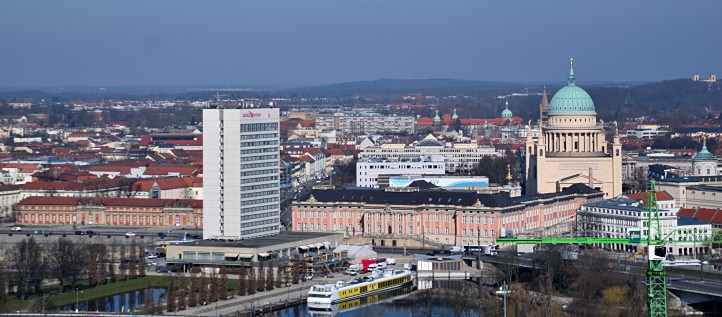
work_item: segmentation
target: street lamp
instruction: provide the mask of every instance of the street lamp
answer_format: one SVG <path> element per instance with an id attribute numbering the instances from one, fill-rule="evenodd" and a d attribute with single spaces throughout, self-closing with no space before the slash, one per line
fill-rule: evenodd
<path id="1" fill-rule="evenodd" d="M 78 289 L 76 286 L 75 291 L 75 312 L 77 313 L 79 312 L 78 295 Z"/>

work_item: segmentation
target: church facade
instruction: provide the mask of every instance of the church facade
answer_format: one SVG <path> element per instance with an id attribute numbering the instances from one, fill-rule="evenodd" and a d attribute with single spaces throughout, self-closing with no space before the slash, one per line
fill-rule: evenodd
<path id="1" fill-rule="evenodd" d="M 539 109 L 545 109 L 540 117 L 540 133 L 538 138 L 534 138 L 528 133 L 525 146 L 524 178 L 526 194 L 549 193 L 558 192 L 577 183 L 583 183 L 604 192 L 606 199 L 622 195 L 622 146 L 615 130 L 612 142 L 608 142 L 603 125 L 597 121 L 594 103 L 590 95 L 576 84 L 573 59 L 571 59 L 568 83 L 556 92 L 549 103 L 545 92 Z"/>

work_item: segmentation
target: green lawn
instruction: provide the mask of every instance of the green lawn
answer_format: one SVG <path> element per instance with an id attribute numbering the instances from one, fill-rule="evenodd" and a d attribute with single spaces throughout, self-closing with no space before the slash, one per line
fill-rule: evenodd
<path id="1" fill-rule="evenodd" d="M 148 288 L 168 287 L 170 279 L 166 276 L 146 276 L 144 277 L 105 284 L 94 287 L 82 289 L 78 291 L 78 301 L 86 301 L 105 297 L 121 293 Z M 47 304 L 48 307 L 56 307 L 76 303 L 76 291 L 71 289 L 61 293 L 54 294 L 49 296 Z M 11 312 L 16 311 L 27 311 L 38 298 L 34 297 L 26 300 L 11 299 L 3 305 L 2 310 Z M 228 280 L 226 285 L 228 290 L 231 294 L 237 291 L 239 284 L 238 280 Z"/>
<path id="2" fill-rule="evenodd" d="M 84 289 L 78 292 L 78 301 L 84 301 L 110 296 L 116 294 L 142 289 L 156 287 L 167 287 L 169 279 L 164 276 L 145 276 L 145 277 L 105 284 L 90 288 Z M 70 290 L 63 293 L 52 295 L 49 300 L 50 306 L 62 306 L 68 304 L 75 303 L 75 290 Z"/>

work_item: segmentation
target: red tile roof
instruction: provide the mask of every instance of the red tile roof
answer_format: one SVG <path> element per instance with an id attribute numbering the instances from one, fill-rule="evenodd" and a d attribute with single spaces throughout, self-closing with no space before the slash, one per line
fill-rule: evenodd
<path id="1" fill-rule="evenodd" d="M 181 188 L 196 187 L 194 186 L 200 183 L 202 187 L 202 179 L 198 177 L 169 177 L 165 178 L 142 179 L 135 182 L 133 186 L 133 191 L 150 191 L 154 185 L 154 184 L 158 184 L 159 189 L 164 190 Z"/>
<path id="2" fill-rule="evenodd" d="M 157 199 L 135 198 L 91 198 L 59 197 L 39 197 L 27 197 L 18 203 L 19 206 L 42 205 L 57 205 L 68 206 L 87 205 L 91 204 L 98 205 L 118 207 L 123 207 L 127 206 L 134 207 L 183 207 L 202 208 L 202 200 L 178 199 Z"/>
<path id="3" fill-rule="evenodd" d="M 645 205 L 646 204 L 648 199 L 648 193 L 646 192 L 638 192 L 631 194 L 627 195 L 628 198 L 637 201 L 643 201 Z M 659 191 L 655 194 L 657 202 L 658 201 L 670 201 L 675 199 L 670 195 L 670 194 L 665 191 Z"/>
<path id="4" fill-rule="evenodd" d="M 27 163 L 0 163 L 0 168 L 16 168 L 21 171 L 25 173 L 32 173 L 40 169 L 40 165 L 39 164 Z"/>
<path id="5" fill-rule="evenodd" d="M 177 174 L 183 176 L 193 176 L 197 172 L 197 168 L 185 165 L 151 165 L 146 168 L 144 175 L 154 176 L 166 176 L 172 174 Z"/>

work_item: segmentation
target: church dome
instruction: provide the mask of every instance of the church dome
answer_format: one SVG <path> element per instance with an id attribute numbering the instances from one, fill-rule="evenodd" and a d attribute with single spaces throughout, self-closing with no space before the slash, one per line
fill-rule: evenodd
<path id="1" fill-rule="evenodd" d="M 453 120 L 455 120 L 459 118 L 459 117 L 456 111 L 456 108 L 454 108 L 452 117 L 450 118 Z"/>
<path id="2" fill-rule="evenodd" d="M 509 104 L 507 99 L 505 102 L 505 108 L 501 113 L 501 117 L 505 119 L 510 119 L 513 117 L 513 113 L 512 112 L 509 108 Z"/>
<path id="3" fill-rule="evenodd" d="M 693 161 L 697 162 L 702 161 L 717 161 L 716 157 L 712 153 L 708 151 L 706 144 L 706 138 L 703 143 L 703 146 L 701 150 L 697 153 L 693 159 Z"/>
<path id="4" fill-rule="evenodd" d="M 590 95 L 585 90 L 580 87 L 576 86 L 573 65 L 574 62 L 572 58 L 570 61 L 571 66 L 569 75 L 568 84 L 555 93 L 552 99 L 548 114 L 551 115 L 596 115 L 594 103 Z"/>
<path id="5" fill-rule="evenodd" d="M 433 117 L 433 121 L 434 123 L 438 123 L 441 122 L 441 118 L 439 114 L 438 110 L 435 111 L 435 116 Z"/>

